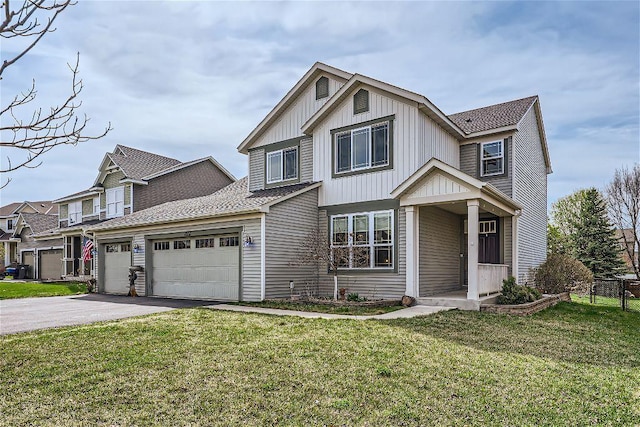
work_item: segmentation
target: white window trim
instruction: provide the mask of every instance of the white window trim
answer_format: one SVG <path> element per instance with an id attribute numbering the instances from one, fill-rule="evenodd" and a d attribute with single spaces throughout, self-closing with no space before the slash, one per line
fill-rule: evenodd
<path id="1" fill-rule="evenodd" d="M 334 174 L 338 175 L 343 174 L 370 169 L 384 168 L 389 165 L 390 155 L 390 146 L 389 121 L 385 120 L 380 122 L 347 131 L 335 133 L 333 139 L 335 160 L 334 158 Z M 372 136 L 373 138 L 372 128 L 380 126 L 386 124 L 387 126 L 387 138 L 386 142 L 387 150 L 387 158 L 385 163 L 376 165 L 372 165 L 372 159 L 373 143 Z M 354 139 L 354 134 L 366 130 L 368 130 L 367 153 L 367 165 L 358 167 L 354 167 L 355 160 Z M 350 169 L 342 171 L 338 171 L 338 163 L 339 155 L 337 142 L 339 137 L 346 134 L 350 134 L 350 148 L 351 154 L 350 165 Z"/>
<path id="2" fill-rule="evenodd" d="M 97 196 L 93 198 L 93 214 L 95 215 L 100 213 L 100 196 Z"/>
<path id="3" fill-rule="evenodd" d="M 106 208 L 107 218 L 114 218 L 124 216 L 124 186 L 107 189 L 105 192 L 106 204 Z M 110 215 L 109 211 L 109 205 L 115 205 L 115 213 Z M 116 200 L 110 202 L 110 194 L 115 196 Z M 117 200 L 117 197 L 120 192 L 122 195 L 122 201 Z M 117 208 L 120 203 L 120 209 Z"/>
<path id="4" fill-rule="evenodd" d="M 269 184 L 281 182 L 293 181 L 298 179 L 299 171 L 299 151 L 297 145 L 292 147 L 288 147 L 278 150 L 268 152 L 266 156 L 266 183 Z M 284 177 L 285 173 L 285 152 L 289 151 L 296 151 L 296 175 L 293 177 L 285 179 Z M 270 179 L 271 173 L 270 157 L 275 156 L 273 155 L 280 154 L 280 178 L 272 180 Z"/>
<path id="5" fill-rule="evenodd" d="M 395 259 L 396 249 L 394 209 L 385 210 L 331 215 L 329 219 L 330 223 L 330 238 L 331 248 L 336 247 L 369 247 L 371 256 L 368 267 L 353 267 L 353 258 L 350 256 L 349 267 L 340 267 L 341 269 L 356 270 L 394 270 L 395 266 Z M 390 226 L 391 236 L 390 243 L 375 243 L 375 222 L 374 220 L 375 214 L 380 214 L 382 213 L 390 215 Z M 353 230 L 353 217 L 366 215 L 369 217 L 368 224 L 368 229 L 369 241 L 367 245 L 354 245 L 353 240 L 354 231 Z M 333 230 L 334 218 L 342 218 L 347 216 L 348 234 L 348 241 L 347 245 L 333 245 Z M 387 247 L 389 246 L 392 248 L 391 255 L 391 265 L 387 267 L 375 267 L 375 247 Z"/>
<path id="6" fill-rule="evenodd" d="M 81 224 L 83 220 L 82 209 L 82 201 L 77 201 L 73 202 L 69 202 L 67 206 L 68 206 L 67 211 L 67 217 L 68 225 L 74 225 Z M 74 209 L 79 205 L 79 210 Z M 71 207 L 74 206 L 73 212 Z"/>
<path id="7" fill-rule="evenodd" d="M 504 174 L 505 162 L 504 160 L 505 146 L 504 140 L 493 141 L 485 142 L 481 143 L 480 150 L 480 161 L 481 175 L 482 177 L 489 176 L 495 176 Z M 501 172 L 489 173 L 485 173 L 484 168 L 484 161 L 493 159 L 502 159 L 501 168 Z M 500 154 L 498 155 L 487 157 L 484 156 L 484 146 L 490 144 L 494 144 L 499 142 L 500 146 Z"/>

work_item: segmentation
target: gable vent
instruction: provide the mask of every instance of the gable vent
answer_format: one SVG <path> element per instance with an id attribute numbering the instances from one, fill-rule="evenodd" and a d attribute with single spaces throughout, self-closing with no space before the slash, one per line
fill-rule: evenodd
<path id="1" fill-rule="evenodd" d="M 364 89 L 360 89 L 354 96 L 353 100 L 354 104 L 354 114 L 357 114 L 369 111 L 369 92 Z"/>
<path id="2" fill-rule="evenodd" d="M 316 81 L 316 100 L 318 100 L 329 96 L 329 80 L 328 78 L 323 76 L 324 77 L 322 77 Z"/>

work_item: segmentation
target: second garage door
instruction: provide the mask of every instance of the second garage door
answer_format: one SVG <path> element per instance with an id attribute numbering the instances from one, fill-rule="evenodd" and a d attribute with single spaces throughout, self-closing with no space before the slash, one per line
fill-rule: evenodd
<path id="1" fill-rule="evenodd" d="M 120 243 L 104 244 L 104 269 L 103 292 L 113 294 L 127 294 L 129 290 L 129 281 L 128 283 L 129 268 L 132 264 L 131 255 L 131 244 L 127 242 Z"/>
<path id="2" fill-rule="evenodd" d="M 55 249 L 53 250 L 45 250 L 39 251 L 39 266 L 38 273 L 41 280 L 55 279 L 54 280 L 60 279 L 62 272 L 62 249 Z"/>
<path id="3" fill-rule="evenodd" d="M 234 301 L 239 299 L 240 260 L 239 235 L 220 235 L 192 238 L 157 240 L 152 242 L 152 294 L 158 296 L 199 299 L 197 298 Z"/>

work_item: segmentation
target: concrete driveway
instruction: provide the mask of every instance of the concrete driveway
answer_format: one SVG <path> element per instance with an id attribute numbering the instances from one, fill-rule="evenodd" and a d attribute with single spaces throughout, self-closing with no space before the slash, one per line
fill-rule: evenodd
<path id="1" fill-rule="evenodd" d="M 210 301 L 195 301 L 140 297 L 134 298 L 123 296 L 96 294 L 0 300 L 0 335 L 73 325 L 87 324 L 95 322 L 125 318 L 154 313 L 173 310 L 178 308 L 193 307 L 217 304 Z"/>

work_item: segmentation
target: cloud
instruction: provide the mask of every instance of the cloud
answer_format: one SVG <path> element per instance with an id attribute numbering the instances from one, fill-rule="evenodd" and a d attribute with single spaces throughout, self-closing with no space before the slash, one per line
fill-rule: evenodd
<path id="1" fill-rule="evenodd" d="M 548 180 L 550 202 L 587 183 L 598 186 L 610 179 L 616 167 L 640 161 L 639 113 L 639 8 L 636 2 L 589 2 L 589 7 L 577 2 L 289 2 L 80 2 L 59 18 L 57 31 L 47 36 L 31 54 L 20 61 L 2 81 L 3 100 L 37 78 L 40 106 L 53 105 L 68 92 L 69 74 L 66 64 L 80 51 L 81 76 L 85 84 L 82 111 L 89 115 L 94 133 L 110 122 L 115 128 L 105 139 L 48 153 L 41 168 L 13 174 L 13 183 L 2 192 L 2 204 L 26 198 L 46 199 L 77 191 L 92 183 L 103 155 L 119 143 L 186 160 L 213 155 L 238 177 L 246 175 L 247 160 L 235 149 L 316 60 L 353 72 L 358 72 L 425 95 L 447 114 L 536 94 L 540 95 L 554 169 Z"/>

